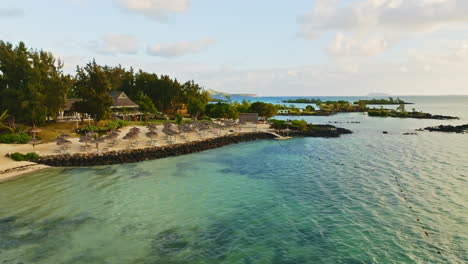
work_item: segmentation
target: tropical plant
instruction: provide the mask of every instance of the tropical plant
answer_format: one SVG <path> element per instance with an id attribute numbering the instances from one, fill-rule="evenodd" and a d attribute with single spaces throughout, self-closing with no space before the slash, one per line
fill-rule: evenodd
<path id="1" fill-rule="evenodd" d="M 4 122 L 9 116 L 8 114 L 8 110 L 6 110 L 1 113 L 3 114 L 0 114 L 0 128 L 4 128 L 8 130 L 13 134 L 14 133 L 14 129 L 4 124 Z"/>

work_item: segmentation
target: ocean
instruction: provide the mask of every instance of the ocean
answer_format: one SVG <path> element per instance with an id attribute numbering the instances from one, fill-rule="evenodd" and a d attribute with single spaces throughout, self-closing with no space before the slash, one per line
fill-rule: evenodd
<path id="1" fill-rule="evenodd" d="M 402 135 L 415 129 L 442 124 L 468 124 L 468 96 L 400 97 L 415 104 L 407 107 L 435 114 L 460 116 L 460 120 L 447 121 L 369 117 L 361 113 L 348 113 L 322 117 L 293 117 L 311 122 L 334 125 L 351 129 L 355 133 L 334 139 L 316 138 L 297 138 L 286 141 L 266 140 L 239 144 L 190 155 L 138 163 L 88 168 L 51 169 L 34 173 L 0 184 L 0 263 L 16 264 L 23 263 L 101 264 L 105 263 L 212 264 L 240 264 L 271 263 L 275 264 L 326 263 L 356 264 L 361 263 L 468 263 L 468 134 L 419 132 L 415 135 Z M 258 97 L 249 99 L 278 103 L 285 97 Z M 364 97 L 319 97 L 323 100 L 354 100 Z"/>

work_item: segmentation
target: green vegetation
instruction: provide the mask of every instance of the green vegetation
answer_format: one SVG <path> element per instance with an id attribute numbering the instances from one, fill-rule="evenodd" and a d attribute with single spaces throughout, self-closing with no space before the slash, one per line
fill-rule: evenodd
<path id="1" fill-rule="evenodd" d="M 284 100 L 281 102 L 286 103 L 297 103 L 314 104 L 318 104 L 323 102 L 319 99 L 318 98 L 316 99 L 298 98 L 300 99 L 294 99 Z"/>
<path id="2" fill-rule="evenodd" d="M 116 67 L 102 66 L 97 64 L 94 60 L 82 67 L 78 66 L 75 76 L 65 75 L 62 70 L 63 66 L 62 62 L 54 57 L 51 53 L 28 49 L 22 41 L 16 46 L 0 41 L 0 113 L 2 113 L 0 121 L 1 127 L 5 129 L 12 126 L 12 132 L 16 130 L 15 126 L 16 122 L 32 125 L 45 125 L 47 121 L 56 119 L 58 112 L 63 109 L 66 99 L 79 98 L 83 100 L 74 103 L 73 109 L 79 112 L 89 114 L 97 122 L 110 118 L 110 107 L 113 101 L 108 92 L 115 91 L 123 91 L 135 102 L 140 106 L 140 110 L 148 120 L 159 111 L 167 115 L 173 116 L 179 109 L 188 108 L 193 116 L 202 115 L 204 107 L 211 99 L 209 94 L 201 87 L 192 81 L 181 83 L 164 75 L 159 76 L 155 74 L 142 71 L 135 72 L 132 68 L 128 70 L 120 66 Z"/>
<path id="3" fill-rule="evenodd" d="M 9 144 L 25 144 L 31 139 L 29 135 L 27 134 L 0 134 L 0 143 Z"/>
<path id="4" fill-rule="evenodd" d="M 9 116 L 8 114 L 8 110 L 4 110 L 6 111 L 2 111 L 4 112 L 0 114 L 0 129 L 7 129 L 9 132 L 14 133 L 14 129 L 8 126 L 3 123 Z"/>
<path id="5" fill-rule="evenodd" d="M 245 100 L 240 103 L 236 102 L 231 102 L 230 100 L 227 102 L 220 102 L 206 105 L 205 110 L 206 117 L 213 118 L 238 119 L 240 113 L 257 113 L 258 115 L 266 120 L 276 115 L 278 111 L 279 106 L 273 104 L 261 102 L 256 102 L 252 103 Z"/>
<path id="6" fill-rule="evenodd" d="M 0 112 L 8 111 L 11 127 L 15 130 L 15 122 L 21 122 L 41 125 L 46 122 L 47 117 L 55 118 L 65 102 L 65 95 L 70 88 L 72 83 L 70 76 L 64 74 L 62 70 L 64 64 L 59 60 L 55 59 L 52 54 L 41 50 L 28 49 L 22 41 L 15 47 L 10 43 L 6 43 L 0 40 Z"/>
<path id="7" fill-rule="evenodd" d="M 319 104 L 318 105 L 321 111 L 328 112 L 363 112 L 367 110 L 366 106 L 360 105 L 354 105 L 347 101 L 339 100 L 341 101 L 326 101 Z"/>
<path id="8" fill-rule="evenodd" d="M 266 120 L 276 115 L 278 111 L 278 108 L 274 105 L 269 103 L 259 102 L 254 102 L 256 103 L 252 103 L 250 107 L 250 112 L 255 113 L 259 114 L 258 115 Z"/>
<path id="9" fill-rule="evenodd" d="M 36 153 L 31 152 L 31 153 L 24 154 L 16 152 L 10 155 L 10 158 L 16 161 L 33 161 L 31 162 L 37 161 L 37 160 L 39 157 L 40 156 Z"/>
<path id="10" fill-rule="evenodd" d="M 280 106 L 279 110 L 280 109 L 286 109 L 289 111 L 288 115 L 320 115 L 331 114 L 341 112 L 363 112 L 367 111 L 367 108 L 365 102 L 360 102 L 356 104 L 351 104 L 350 102 L 343 100 L 334 101 L 326 100 L 328 101 L 323 101 L 319 99 L 302 99 L 298 99 L 286 100 L 282 102 L 295 103 L 311 103 L 316 104 L 319 108 L 318 112 L 313 106 L 309 105 L 303 110 L 301 111 L 293 105 L 289 106 Z"/>
<path id="11" fill-rule="evenodd" d="M 129 122 L 121 120 L 116 120 L 118 121 L 114 121 L 106 122 L 103 126 L 87 125 L 82 127 L 76 130 L 76 132 L 80 134 L 84 134 L 89 132 L 93 132 L 97 133 L 101 135 L 108 133 L 110 131 L 122 128 L 122 127 L 127 126 Z"/>
<path id="12" fill-rule="evenodd" d="M 356 102 L 353 103 L 356 104 L 364 103 L 368 105 L 398 105 L 411 104 L 413 103 L 406 102 L 398 98 L 395 99 L 391 97 L 387 98 L 389 99 L 376 99 L 374 98 L 370 100 L 360 100 Z"/>
<path id="13" fill-rule="evenodd" d="M 287 129 L 301 131 L 306 131 L 315 127 L 313 124 L 310 124 L 303 120 L 293 120 L 289 121 L 272 119 L 268 121 L 271 123 L 271 128 L 280 130 Z"/>
<path id="14" fill-rule="evenodd" d="M 442 120 L 455 119 L 459 119 L 456 117 L 437 115 L 433 115 L 428 113 L 418 112 L 414 110 L 411 112 L 406 112 L 404 108 L 405 107 L 399 107 L 399 109 L 397 110 L 381 109 L 371 109 L 368 111 L 368 115 L 374 117 L 385 117 L 406 118 L 427 119 L 437 119 Z"/>

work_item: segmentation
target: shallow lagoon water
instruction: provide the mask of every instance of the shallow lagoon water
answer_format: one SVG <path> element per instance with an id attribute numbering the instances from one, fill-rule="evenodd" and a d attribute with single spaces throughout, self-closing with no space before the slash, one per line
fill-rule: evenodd
<path id="1" fill-rule="evenodd" d="M 267 140 L 240 144 L 190 155 L 140 163 L 90 168 L 50 169 L 0 184 L 0 263 L 207 263 L 347 263 L 466 263 L 468 259 L 468 180 L 468 135 L 422 132 L 414 136 L 402 136 L 404 132 L 431 125 L 468 123 L 468 98 L 450 98 L 453 103 L 416 97 L 418 109 L 439 114 L 461 115 L 462 120 L 448 121 L 381 118 L 371 118 L 361 114 L 344 114 L 331 117 L 308 117 L 304 119 L 320 123 L 339 122 L 335 125 L 352 129 L 356 133 L 336 139 L 300 138 L 282 142 Z M 389 131 L 389 135 L 382 135 L 383 130 Z M 346 123 L 352 121 L 362 122 L 358 124 Z"/>

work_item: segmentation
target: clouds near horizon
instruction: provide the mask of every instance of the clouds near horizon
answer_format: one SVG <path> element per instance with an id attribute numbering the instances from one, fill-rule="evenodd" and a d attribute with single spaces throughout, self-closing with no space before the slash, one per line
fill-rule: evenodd
<path id="1" fill-rule="evenodd" d="M 24 13 L 24 10 L 20 8 L 0 8 L 0 19 L 5 18 L 18 18 L 23 17 Z"/>
<path id="2" fill-rule="evenodd" d="M 64 59 L 67 72 L 73 73 L 77 63 L 81 65 L 94 58 L 99 64 L 118 65 L 170 75 L 182 81 L 193 79 L 207 88 L 234 93 L 256 93 L 262 95 L 359 95 L 371 92 L 384 92 L 392 94 L 468 94 L 468 0 L 310 0 L 294 1 L 242 0 L 230 1 L 208 0 L 48 0 L 49 9 L 42 2 L 34 0 L 3 0 L 0 10 L 2 25 L 0 39 L 6 41 L 25 41 L 28 47 L 47 50 Z"/>
<path id="3" fill-rule="evenodd" d="M 115 0 L 121 7 L 131 12 L 141 14 L 151 19 L 163 21 L 167 20 L 170 14 L 178 13 L 182 13 L 188 10 L 190 4 L 189 0 Z"/>
<path id="4" fill-rule="evenodd" d="M 139 50 L 138 41 L 136 37 L 132 35 L 128 34 L 107 34 L 97 41 L 92 41 L 89 45 L 90 49 L 97 53 L 107 55 L 113 55 L 113 56 L 121 54 L 132 55 L 137 54 Z"/>
<path id="5" fill-rule="evenodd" d="M 170 58 L 181 57 L 186 55 L 199 53 L 207 49 L 207 48 L 215 43 L 215 40 L 208 38 L 204 38 L 206 39 L 202 39 L 194 41 L 190 41 L 170 43 L 159 43 L 148 46 L 147 51 L 148 55 L 161 57 L 166 58 Z"/>

